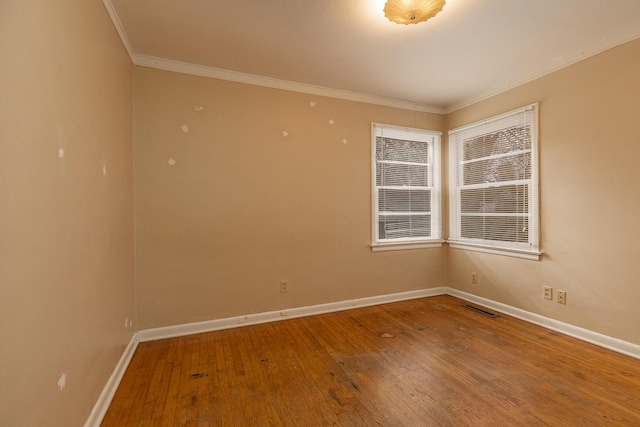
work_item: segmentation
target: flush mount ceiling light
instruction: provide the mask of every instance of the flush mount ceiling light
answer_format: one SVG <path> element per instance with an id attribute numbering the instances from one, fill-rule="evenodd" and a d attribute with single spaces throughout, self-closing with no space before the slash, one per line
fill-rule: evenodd
<path id="1" fill-rule="evenodd" d="M 384 9 L 385 16 L 391 21 L 396 23 L 405 25 L 414 24 L 425 21 L 433 17 L 442 10 L 445 4 L 445 0 L 387 0 Z"/>

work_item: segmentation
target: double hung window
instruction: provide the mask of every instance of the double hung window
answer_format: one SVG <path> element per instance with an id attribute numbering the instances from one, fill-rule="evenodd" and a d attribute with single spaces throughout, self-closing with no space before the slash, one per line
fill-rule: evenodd
<path id="1" fill-rule="evenodd" d="M 372 128 L 373 178 L 373 250 L 381 250 L 439 246 L 442 242 L 441 219 L 440 146 L 441 132 L 384 125 L 374 123 Z"/>
<path id="2" fill-rule="evenodd" d="M 449 179 L 450 229 L 449 243 L 453 247 L 538 259 L 540 254 L 539 249 L 538 177 L 537 104 L 533 104 L 514 111 L 449 131 L 449 155 L 450 175 Z"/>

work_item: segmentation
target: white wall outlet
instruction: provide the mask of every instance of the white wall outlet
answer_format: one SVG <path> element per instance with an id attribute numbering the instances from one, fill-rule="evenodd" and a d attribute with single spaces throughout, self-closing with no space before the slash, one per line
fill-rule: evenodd
<path id="1" fill-rule="evenodd" d="M 558 290 L 557 293 L 557 303 L 564 304 L 566 304 L 566 291 L 562 290 Z"/>
<path id="2" fill-rule="evenodd" d="M 553 288 L 548 286 L 543 286 L 543 296 L 545 299 L 552 300 L 553 298 Z"/>
<path id="3" fill-rule="evenodd" d="M 283 281 L 280 282 L 280 292 L 283 293 L 288 293 L 288 281 L 283 280 Z"/>
<path id="4" fill-rule="evenodd" d="M 474 272 L 471 272 L 471 283 L 473 284 L 477 284 L 479 283 L 478 278 L 478 273 Z"/>

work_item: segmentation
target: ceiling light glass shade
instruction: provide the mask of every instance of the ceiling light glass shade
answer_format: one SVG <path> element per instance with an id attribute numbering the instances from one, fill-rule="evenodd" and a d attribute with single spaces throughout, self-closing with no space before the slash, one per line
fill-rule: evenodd
<path id="1" fill-rule="evenodd" d="M 389 0 L 385 2 L 384 12 L 386 17 L 391 21 L 396 23 L 405 25 L 414 24 L 425 21 L 433 17 L 442 10 L 446 2 L 445 0 Z"/>

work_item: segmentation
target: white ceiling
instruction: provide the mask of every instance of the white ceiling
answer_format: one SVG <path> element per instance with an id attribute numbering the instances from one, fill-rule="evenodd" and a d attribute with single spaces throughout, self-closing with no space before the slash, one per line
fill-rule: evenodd
<path id="1" fill-rule="evenodd" d="M 104 0 L 135 64 L 166 67 L 166 61 L 200 66 L 190 69 L 209 70 L 213 76 L 244 77 L 259 83 L 262 77 L 301 84 L 306 87 L 319 87 L 393 100 L 407 101 L 429 110 L 450 111 L 525 82 L 627 41 L 640 37 L 640 0 L 448 0 L 442 12 L 427 22 L 407 26 L 390 23 L 382 13 L 384 0 Z"/>

